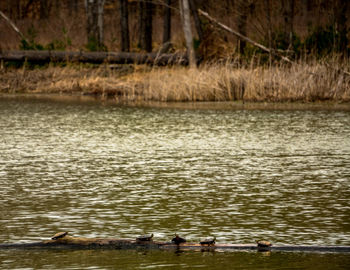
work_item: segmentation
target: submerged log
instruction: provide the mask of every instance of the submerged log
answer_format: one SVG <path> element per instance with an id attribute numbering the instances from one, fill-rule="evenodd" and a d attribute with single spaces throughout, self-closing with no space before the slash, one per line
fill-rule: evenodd
<path id="1" fill-rule="evenodd" d="M 4 61 L 23 62 L 27 61 L 35 63 L 64 62 L 96 63 L 97 64 L 102 63 L 125 64 L 143 64 L 166 65 L 172 65 L 176 64 L 181 65 L 188 65 L 187 57 L 183 54 L 178 53 L 174 54 L 143 53 L 121 52 L 84 52 L 48 51 L 39 51 L 30 50 L 26 51 L 6 51 L 0 52 L 0 60 Z"/>
<path id="2" fill-rule="evenodd" d="M 217 243 L 213 245 L 203 245 L 195 243 L 182 243 L 178 245 L 170 242 L 150 241 L 140 241 L 128 239 L 102 238 L 92 238 L 74 237 L 67 235 L 62 238 L 38 242 L 28 243 L 12 243 L 0 244 L 0 249 L 48 249 L 52 248 L 61 249 L 150 249 L 173 250 L 183 250 L 212 251 L 216 250 L 220 251 L 231 250 L 245 250 L 268 251 L 285 251 L 308 252 L 350 252 L 350 246 L 317 246 L 295 245 L 288 245 L 274 246 L 261 248 L 254 244 L 221 244 Z"/>

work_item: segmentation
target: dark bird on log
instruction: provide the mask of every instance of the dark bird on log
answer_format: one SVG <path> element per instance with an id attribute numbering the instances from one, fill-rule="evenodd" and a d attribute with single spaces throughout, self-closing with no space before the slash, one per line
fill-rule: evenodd
<path id="1" fill-rule="evenodd" d="M 182 244 L 180 243 L 185 243 L 186 241 L 187 240 L 183 238 L 176 234 L 175 235 L 175 236 L 172 240 L 171 242 L 177 245 Z"/>

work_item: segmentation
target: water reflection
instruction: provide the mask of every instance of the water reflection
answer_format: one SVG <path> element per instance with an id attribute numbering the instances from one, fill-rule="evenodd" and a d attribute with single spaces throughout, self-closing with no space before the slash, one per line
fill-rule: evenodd
<path id="1" fill-rule="evenodd" d="M 346 111 L 197 110 L 175 109 L 135 108 L 94 104 L 79 104 L 0 99 L 0 210 L 0 242 L 30 241 L 47 238 L 58 231 L 67 230 L 76 235 L 91 237 L 134 237 L 140 234 L 154 232 L 157 239 L 169 240 L 176 231 L 191 241 L 197 241 L 204 236 L 215 235 L 218 242 L 232 242 L 247 243 L 259 238 L 266 238 L 275 243 L 308 244 L 350 244 L 350 136 L 350 112 Z"/>
<path id="2" fill-rule="evenodd" d="M 33 269 L 127 269 L 192 269 L 196 268 L 203 269 L 272 269 L 272 270 L 284 268 L 289 269 L 346 269 L 350 262 L 349 257 L 343 254 L 297 253 L 284 253 L 238 252 L 189 252 L 179 253 L 167 251 L 145 251 L 139 250 L 135 251 L 97 250 L 61 251 L 57 250 L 51 251 L 29 251 L 17 250 L 5 251 L 0 254 L 0 266 L 9 269 Z"/>

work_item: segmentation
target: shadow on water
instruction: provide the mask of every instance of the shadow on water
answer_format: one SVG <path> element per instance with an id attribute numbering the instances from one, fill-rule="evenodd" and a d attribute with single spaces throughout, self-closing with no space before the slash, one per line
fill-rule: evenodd
<path id="1" fill-rule="evenodd" d="M 266 102 L 244 102 L 240 101 L 224 102 L 172 102 L 142 101 L 117 101 L 113 99 L 103 99 L 95 97 L 78 95 L 37 94 L 18 94 L 14 95 L 4 94 L 0 94 L 0 100 L 14 100 L 34 102 L 36 101 L 43 102 L 59 102 L 69 104 L 103 105 L 116 106 L 136 107 L 140 108 L 144 107 L 153 108 L 186 109 L 219 110 L 304 110 L 315 110 L 350 111 L 350 103 L 348 102 L 341 103 L 333 102 L 309 102 L 311 103 L 293 102 L 272 103 Z"/>
<path id="2" fill-rule="evenodd" d="M 136 251 L 117 250 L 113 251 L 109 250 L 51 251 L 38 251 L 8 250 L 0 253 L 0 267 L 4 269 L 23 269 L 27 268 L 42 269 L 148 269 L 191 269 L 195 268 L 204 269 L 282 269 L 346 269 L 350 263 L 349 255 L 343 254 L 317 253 L 288 253 L 278 252 L 274 253 L 262 252 L 188 252 L 180 253 L 172 251 L 144 251 L 140 250 Z"/>

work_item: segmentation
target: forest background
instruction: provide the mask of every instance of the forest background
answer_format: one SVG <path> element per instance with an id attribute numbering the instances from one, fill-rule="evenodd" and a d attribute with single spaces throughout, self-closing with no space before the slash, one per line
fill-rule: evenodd
<path id="1" fill-rule="evenodd" d="M 179 66 L 163 68 L 145 67 L 101 65 L 93 69 L 89 66 L 57 65 L 50 65 L 43 69 L 33 71 L 27 63 L 26 69 L 21 66 L 20 72 L 6 67 L 2 69 L 3 77 L 0 81 L 1 92 L 73 92 L 133 100 L 185 101 L 228 100 L 266 101 L 306 101 L 325 100 L 350 101 L 349 32 L 349 23 L 350 5 L 347 0 L 226 0 L 218 1 L 188 0 L 192 23 L 193 45 L 200 68 L 191 70 Z M 23 34 L 22 38 L 2 19 L 0 26 L 0 50 L 62 50 L 66 51 L 165 52 L 171 53 L 184 52 L 186 48 L 180 10 L 180 0 L 155 0 L 151 1 L 119 0 L 7 0 L 0 2 L 0 10 L 10 18 Z M 274 53 L 267 53 L 247 42 L 225 31 L 197 12 L 199 8 L 220 22 L 270 49 Z M 291 59 L 292 64 L 281 61 L 281 55 Z"/>

